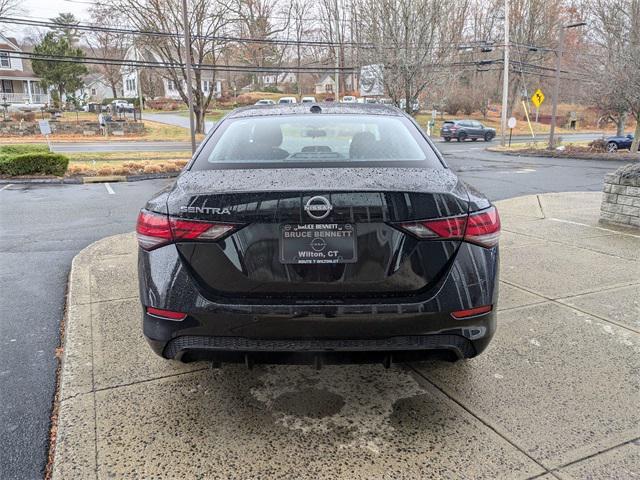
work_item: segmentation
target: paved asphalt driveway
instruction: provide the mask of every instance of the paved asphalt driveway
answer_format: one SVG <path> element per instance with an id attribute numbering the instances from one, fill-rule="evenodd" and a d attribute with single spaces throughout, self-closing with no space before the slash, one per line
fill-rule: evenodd
<path id="1" fill-rule="evenodd" d="M 71 261 L 78 251 L 100 238 L 119 232 L 128 232 L 134 228 L 137 211 L 152 194 L 168 182 L 168 180 L 113 184 L 114 196 L 102 184 L 65 186 L 0 185 L 0 319 L 0 480 L 30 480 L 42 477 L 48 445 L 49 414 L 54 392 L 55 352 L 59 339 L 59 326 L 64 310 L 67 279 Z"/>
<path id="2" fill-rule="evenodd" d="M 111 194 L 105 185 L 62 185 L 58 186 L 0 185 L 0 317 L 0 450 L 2 454 L 0 465 L 0 480 L 40 478 L 46 461 L 50 405 L 53 397 L 55 361 L 53 353 L 58 341 L 59 323 L 63 313 L 64 299 L 70 262 L 76 253 L 90 243 L 103 237 L 132 230 L 138 210 L 152 194 L 171 180 L 111 184 Z M 519 195 L 552 191 L 600 190 L 604 174 L 617 168 L 620 162 L 547 159 L 510 157 L 471 149 L 479 146 L 465 143 L 463 152 L 456 152 L 458 143 L 442 148 L 451 167 L 459 171 L 463 179 L 478 187 L 495 200 Z"/>

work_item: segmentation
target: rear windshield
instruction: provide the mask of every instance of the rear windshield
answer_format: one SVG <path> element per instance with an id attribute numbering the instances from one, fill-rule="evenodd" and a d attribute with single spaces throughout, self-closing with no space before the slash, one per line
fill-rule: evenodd
<path id="1" fill-rule="evenodd" d="M 301 115 L 266 116 L 229 119 L 224 121 L 208 140 L 192 166 L 192 170 L 231 168 L 279 168 L 307 166 L 322 167 L 348 167 L 367 166 L 420 167 L 437 168 L 443 166 L 437 155 L 415 126 L 406 118 L 398 116 L 305 114 Z"/>

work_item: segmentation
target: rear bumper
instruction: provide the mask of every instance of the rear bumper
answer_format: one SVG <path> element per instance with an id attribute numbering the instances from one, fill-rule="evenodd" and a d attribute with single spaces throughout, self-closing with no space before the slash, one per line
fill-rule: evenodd
<path id="1" fill-rule="evenodd" d="M 189 315 L 183 321 L 173 321 L 143 314 L 144 334 L 155 353 L 166 358 L 187 361 L 203 358 L 211 358 L 226 362 L 308 363 L 317 361 L 321 357 L 323 363 L 388 361 L 390 355 L 394 361 L 417 360 L 429 357 L 435 352 L 445 352 L 456 358 L 469 358 L 481 353 L 488 345 L 496 329 L 495 309 L 498 301 L 498 248 L 488 249 L 465 243 L 461 246 L 449 271 L 426 298 L 398 300 L 388 304 L 383 301 L 362 303 L 332 303 L 315 301 L 280 304 L 216 303 L 202 296 L 178 257 L 175 248 L 168 247 L 149 252 L 141 252 L 139 268 L 147 273 L 139 276 L 142 305 L 186 313 Z M 454 319 L 449 313 L 483 305 L 493 305 L 495 310 L 486 314 L 464 319 Z"/>
<path id="2" fill-rule="evenodd" d="M 231 363 L 246 362 L 249 356 L 252 363 L 313 363 L 320 357 L 323 363 L 356 363 L 412 360 L 417 361 L 444 354 L 450 358 L 457 359 L 474 357 L 483 351 L 491 340 L 496 328 L 495 312 L 462 321 L 449 318 L 434 319 L 432 315 L 423 315 L 422 319 L 414 318 L 412 326 L 402 321 L 402 330 L 421 332 L 413 335 L 367 336 L 353 336 L 300 338 L 300 322 L 295 319 L 273 323 L 276 331 L 267 336 L 252 336 L 218 335 L 205 325 L 210 322 L 201 322 L 190 316 L 182 322 L 161 319 L 145 314 L 143 320 L 145 337 L 154 351 L 162 357 L 186 362 L 195 360 L 208 359 Z M 345 332 L 353 333 L 353 319 L 333 317 L 330 322 L 343 320 L 345 324 Z M 359 322 L 361 332 L 367 330 L 367 322 Z M 446 328 L 429 332 L 428 329 L 441 326 Z M 369 324 L 376 325 L 375 319 L 370 319 Z M 387 329 L 393 332 L 398 327 Z"/>

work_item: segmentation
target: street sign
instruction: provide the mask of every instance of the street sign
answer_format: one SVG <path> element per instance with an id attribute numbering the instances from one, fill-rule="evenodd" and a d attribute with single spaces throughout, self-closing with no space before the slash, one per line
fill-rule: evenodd
<path id="1" fill-rule="evenodd" d="M 38 121 L 40 130 L 42 135 L 48 135 L 52 133 L 51 131 L 51 127 L 48 120 L 40 120 Z"/>
<path id="2" fill-rule="evenodd" d="M 537 89 L 534 93 L 531 98 L 533 104 L 539 109 L 540 105 L 544 102 L 545 97 L 543 93 L 540 89 Z"/>
<path id="3" fill-rule="evenodd" d="M 507 125 L 510 130 L 509 135 L 509 142 L 508 144 L 510 148 L 511 146 L 512 132 L 516 125 L 516 118 L 514 117 L 510 117 L 507 122 Z"/>

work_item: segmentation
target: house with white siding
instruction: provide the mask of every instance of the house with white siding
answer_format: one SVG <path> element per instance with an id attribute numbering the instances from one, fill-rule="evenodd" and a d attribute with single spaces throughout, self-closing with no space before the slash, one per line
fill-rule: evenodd
<path id="1" fill-rule="evenodd" d="M 30 110 L 36 110 L 49 103 L 50 99 L 47 91 L 41 87 L 39 78 L 33 73 L 30 61 L 18 57 L 23 52 L 15 38 L 7 37 L 0 33 L 0 103 L 10 104 L 9 109 Z"/>
<path id="2" fill-rule="evenodd" d="M 128 66 L 123 66 L 122 71 L 122 96 L 126 98 L 133 98 L 139 96 L 138 86 L 140 81 L 140 69 Z M 173 80 L 168 79 L 163 73 L 162 69 L 154 69 L 150 69 L 151 74 L 160 78 L 162 87 L 161 97 L 177 100 L 181 100 L 178 87 Z M 141 48 L 133 46 L 126 51 L 125 60 L 137 61 L 158 62 L 162 61 L 148 48 Z M 221 80 L 214 80 L 212 71 L 202 71 L 201 89 L 207 95 L 213 88 L 215 97 L 218 98 L 222 95 L 222 84 Z M 142 87 L 144 96 L 148 96 L 143 83 Z"/>

